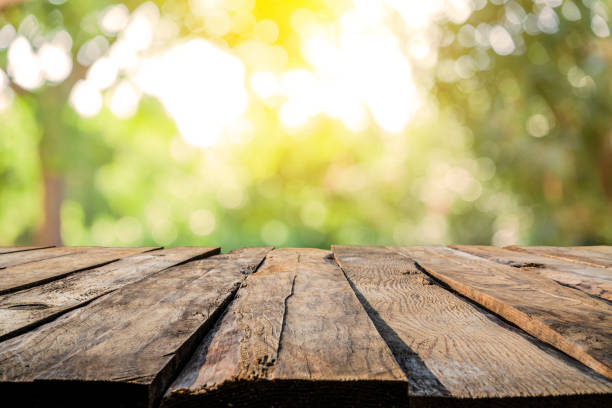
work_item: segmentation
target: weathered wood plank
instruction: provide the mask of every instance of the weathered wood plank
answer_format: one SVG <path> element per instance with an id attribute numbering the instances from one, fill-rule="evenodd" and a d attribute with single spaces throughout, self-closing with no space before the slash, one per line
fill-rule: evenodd
<path id="1" fill-rule="evenodd" d="M 507 266 L 499 264 L 459 251 L 443 247 L 397 247 L 398 251 L 414 260 L 431 275 L 448 285 L 453 289 L 513 323 L 535 337 L 557 348 L 608 378 L 612 378 L 612 307 L 603 301 L 599 301 L 581 292 L 559 285 L 552 280 Z"/>
<path id="2" fill-rule="evenodd" d="M 279 249 L 270 253 L 258 272 L 248 277 L 224 316 L 206 337 L 165 395 L 162 406 L 309 406 L 389 406 L 406 403 L 407 387 L 404 375 L 357 299 L 341 271 L 333 261 L 329 251 L 313 249 Z"/>
<path id="3" fill-rule="evenodd" d="M 52 248 L 39 249 L 22 252 L 13 252 L 2 254 L 0 257 L 0 268 L 4 268 L 52 258 L 63 256 L 80 252 L 95 248 L 96 247 L 50 247 Z"/>
<path id="4" fill-rule="evenodd" d="M 0 343 L 0 393 L 9 400 L 17 398 L 23 406 L 82 406 L 85 397 L 88 406 L 127 407 L 154 406 L 157 400 L 222 310 L 232 298 L 246 274 L 254 271 L 271 248 L 245 248 L 228 254 L 219 255 L 170 268 L 137 282 L 125 286 L 108 295 L 95 300 L 87 306 L 67 313 L 56 320 L 15 338 Z"/>
<path id="5" fill-rule="evenodd" d="M 522 251 L 564 260 L 595 267 L 612 269 L 612 246 L 593 246 L 571 247 L 537 246 L 509 246 L 505 248 L 512 250 Z"/>
<path id="6" fill-rule="evenodd" d="M 172 266 L 219 253 L 219 247 L 178 247 L 133 255 L 101 267 L 89 270 L 25 290 L 0 296 L 0 341 L 13 337 L 69 311 L 128 284 L 138 281 L 152 274 Z"/>
<path id="7" fill-rule="evenodd" d="M 44 249 L 54 247 L 50 245 L 48 246 L 18 246 L 20 247 L 10 246 L 0 247 L 0 254 L 4 254 L 18 252 L 28 251 L 40 249 Z"/>
<path id="8" fill-rule="evenodd" d="M 612 401 L 612 383 L 552 348 L 535 342 L 531 338 L 493 315 L 446 290 L 417 269 L 413 261 L 384 247 L 362 247 L 333 245 L 332 249 L 335 257 L 382 336 L 386 340 L 408 377 L 411 404 L 429 399 L 433 406 L 446 406 L 450 398 L 475 399 L 489 398 L 492 405 L 511 404 L 512 399 L 529 397 L 547 399 L 549 403 L 557 402 L 558 397 L 574 394 L 607 394 Z M 515 404 L 522 407 L 527 401 L 519 399 Z"/>
<path id="9" fill-rule="evenodd" d="M 547 257 L 525 252 L 513 251 L 508 249 L 489 246 L 463 245 L 450 245 L 449 247 L 496 262 L 518 268 L 524 271 L 543 276 L 551 279 L 561 284 L 575 288 L 593 296 L 612 301 L 612 273 L 606 270 L 555 258 Z"/>
<path id="10" fill-rule="evenodd" d="M 62 256 L 10 267 L 5 269 L 0 272 L 0 295 L 14 292 L 52 281 L 86 269 L 97 267 L 117 260 L 126 256 L 158 249 L 154 247 L 113 248 L 98 247 Z"/>

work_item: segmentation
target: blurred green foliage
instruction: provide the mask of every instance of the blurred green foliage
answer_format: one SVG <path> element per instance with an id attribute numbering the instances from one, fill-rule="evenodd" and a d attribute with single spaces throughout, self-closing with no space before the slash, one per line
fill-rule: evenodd
<path id="1" fill-rule="evenodd" d="M 102 0 L 25 2 L 0 10 L 0 28 L 9 23 L 18 28 L 26 16 L 35 15 L 41 33 L 66 29 L 72 38 L 74 67 L 69 78 L 59 84 L 47 84 L 30 92 L 16 87 L 11 105 L 0 111 L 0 244 L 24 244 L 36 241 L 36 232 L 45 223 L 42 208 L 47 199 L 41 184 L 45 174 L 59 175 L 65 183 L 61 196 L 61 235 L 66 245 L 222 245 L 225 250 L 248 245 L 328 247 L 332 243 L 369 244 L 492 243 L 500 245 L 513 243 L 570 245 L 612 242 L 612 40 L 594 35 L 592 16 L 610 14 L 608 2 L 588 1 L 572 3 L 583 17 L 573 22 L 562 16 L 566 1 L 551 2 L 559 23 L 553 33 L 512 31 L 512 11 L 516 4 L 526 14 L 543 8 L 544 1 L 474 1 L 471 16 L 459 24 L 440 20 L 433 32 L 440 37 L 435 65 L 415 69 L 414 76 L 427 90 L 421 109 L 403 132 L 390 134 L 373 125 L 359 131 L 349 131 L 340 121 L 319 116 L 297 131 L 287 130 L 279 120 L 276 108 L 251 100 L 246 113 L 255 129 L 249 137 L 198 149 L 182 140 L 174 122 L 157 99 L 145 95 L 133 117 L 119 119 L 106 106 L 95 117 L 83 118 L 68 103 L 70 90 L 88 69 L 76 62 L 76 53 L 89 39 L 102 34 L 97 24 L 100 13 L 110 4 Z M 271 19 L 279 29 L 278 43 L 287 51 L 287 67 L 306 67 L 289 20 L 298 7 L 316 11 L 321 19 L 332 22 L 350 3 L 340 6 L 323 1 L 293 2 L 255 1 L 246 3 L 254 20 Z M 211 37 L 190 11 L 189 1 L 158 1 L 162 15 L 170 16 L 179 28 L 179 36 Z M 506 56 L 478 46 L 477 30 L 503 23 L 512 36 L 516 51 Z M 253 36 L 252 27 L 241 33 L 233 32 L 215 40 L 230 48 Z M 0 49 L 0 67 L 6 70 L 7 50 Z M 141 2 L 123 2 L 133 11 Z"/>
<path id="2" fill-rule="evenodd" d="M 559 21 L 558 32 L 521 35 L 523 53 L 519 55 L 497 56 L 490 62 L 491 68 L 483 70 L 474 77 L 450 84 L 438 83 L 437 94 L 441 103 L 453 107 L 456 113 L 475 134 L 473 149 L 476 154 L 492 158 L 495 162 L 497 183 L 529 209 L 530 226 L 524 238 L 527 243 L 545 243 L 558 245 L 608 243 L 612 242 L 612 107 L 612 76 L 609 71 L 612 60 L 612 40 L 593 35 L 591 18 L 598 10 L 602 15 L 610 12 L 607 2 L 558 2 Z M 507 4 L 488 6 L 472 14 L 466 23 L 475 27 L 484 23 L 494 24 L 508 14 Z M 443 56 L 456 59 L 472 51 L 458 42 L 443 49 Z M 568 3 L 583 17 L 569 22 L 566 16 Z M 528 12 L 535 2 L 522 0 L 513 4 Z M 544 127 L 539 135 L 538 122 Z M 462 27 L 453 27 L 458 34 Z"/>

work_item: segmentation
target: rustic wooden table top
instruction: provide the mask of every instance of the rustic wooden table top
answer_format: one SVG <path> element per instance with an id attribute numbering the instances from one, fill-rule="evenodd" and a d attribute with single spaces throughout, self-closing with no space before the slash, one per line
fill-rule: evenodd
<path id="1" fill-rule="evenodd" d="M 91 407 L 272 406 L 612 406 L 612 247 L 493 247 L 487 246 L 375 247 L 335 245 L 330 250 L 258 247 L 238 249 L 222 255 L 217 247 L 137 248 L 68 247 L 0 247 L 0 388 L 2 401 L 18 401 L 15 406 Z"/>

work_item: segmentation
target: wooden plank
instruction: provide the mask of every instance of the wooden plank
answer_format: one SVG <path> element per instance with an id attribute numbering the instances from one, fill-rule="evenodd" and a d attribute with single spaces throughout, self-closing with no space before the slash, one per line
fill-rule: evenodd
<path id="1" fill-rule="evenodd" d="M 0 296 L 0 341 L 15 336 L 51 320 L 71 310 L 84 305 L 97 298 L 128 284 L 135 282 L 162 270 L 179 264 L 219 253 L 219 247 L 178 247 L 133 255 L 115 262 L 25 290 Z"/>
<path id="2" fill-rule="evenodd" d="M 417 269 L 413 261 L 384 247 L 362 247 L 333 245 L 332 249 L 335 257 L 382 336 L 388 343 L 408 378 L 411 405 L 429 400 L 432 406 L 447 406 L 449 399 L 488 398 L 491 405 L 505 405 L 516 399 L 515 404 L 522 407 L 527 397 L 544 399 L 549 403 L 557 402 L 563 395 L 580 394 L 594 394 L 587 398 L 599 398 L 606 394 L 612 399 L 612 383 L 554 349 L 535 342 L 528 336 L 493 315 L 446 290 Z"/>
<path id="3" fill-rule="evenodd" d="M 537 246 L 509 246 L 505 248 L 512 250 L 522 251 L 568 261 L 595 267 L 612 269 L 612 246 L 594 246 L 572 247 Z"/>
<path id="4" fill-rule="evenodd" d="M 12 253 L 17 252 L 29 251 L 33 250 L 49 248 L 54 247 L 52 246 L 21 246 L 17 247 L 13 246 L 6 246 L 4 247 L 0 247 L 0 254 Z"/>
<path id="5" fill-rule="evenodd" d="M 82 252 L 96 247 L 50 247 L 52 248 L 41 249 L 22 252 L 13 252 L 0 255 L 0 268 L 4 268 L 38 261 L 67 255 Z"/>
<path id="6" fill-rule="evenodd" d="M 588 294 L 612 302 L 612 273 L 604 269 L 592 267 L 587 265 L 569 262 L 560 259 L 536 255 L 528 252 L 521 252 L 490 246 L 460 245 L 451 245 L 450 247 L 479 257 L 510 266 L 551 279 L 561 284 L 575 288 Z"/>
<path id="7" fill-rule="evenodd" d="M 516 325 L 535 337 L 557 348 L 608 378 L 612 378 L 612 307 L 603 301 L 599 301 L 583 293 L 557 284 L 549 279 L 445 247 L 397 247 L 398 251 L 416 261 L 429 274 L 448 285 L 453 289 Z"/>
<path id="8" fill-rule="evenodd" d="M 248 277 L 224 316 L 202 342 L 189 362 L 168 390 L 162 402 L 162 406 L 364 406 L 392 406 L 406 403 L 407 387 L 404 376 L 388 348 L 369 319 L 339 268 L 334 264 L 329 251 L 314 249 L 279 249 L 270 253 L 258 272 Z"/>
<path id="9" fill-rule="evenodd" d="M 10 267 L 0 272 L 0 295 L 14 292 L 59 279 L 79 271 L 104 265 L 130 255 L 150 251 L 158 248 L 153 247 L 114 248 L 97 247 L 74 253 L 67 255 Z"/>
<path id="10" fill-rule="evenodd" d="M 254 271 L 270 248 L 245 248 L 228 254 L 218 255 L 170 268 L 137 282 L 125 286 L 94 301 L 85 307 L 71 311 L 51 322 L 19 336 L 0 343 L 0 391 L 6 400 L 19 400 L 22 406 L 59 406 L 66 407 L 87 405 L 121 407 L 152 407 L 218 316 L 232 298 L 247 274 Z"/>

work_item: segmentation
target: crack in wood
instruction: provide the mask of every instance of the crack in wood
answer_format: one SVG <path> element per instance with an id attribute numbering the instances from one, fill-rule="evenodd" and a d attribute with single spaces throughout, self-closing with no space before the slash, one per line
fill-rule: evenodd
<path id="1" fill-rule="evenodd" d="M 293 295 L 295 286 L 296 274 L 292 275 L 290 291 L 284 299 L 284 308 L 282 317 L 280 333 L 278 342 L 276 350 L 276 356 L 279 356 L 282 345 L 283 336 L 286 330 L 286 321 L 288 310 L 288 301 Z"/>

